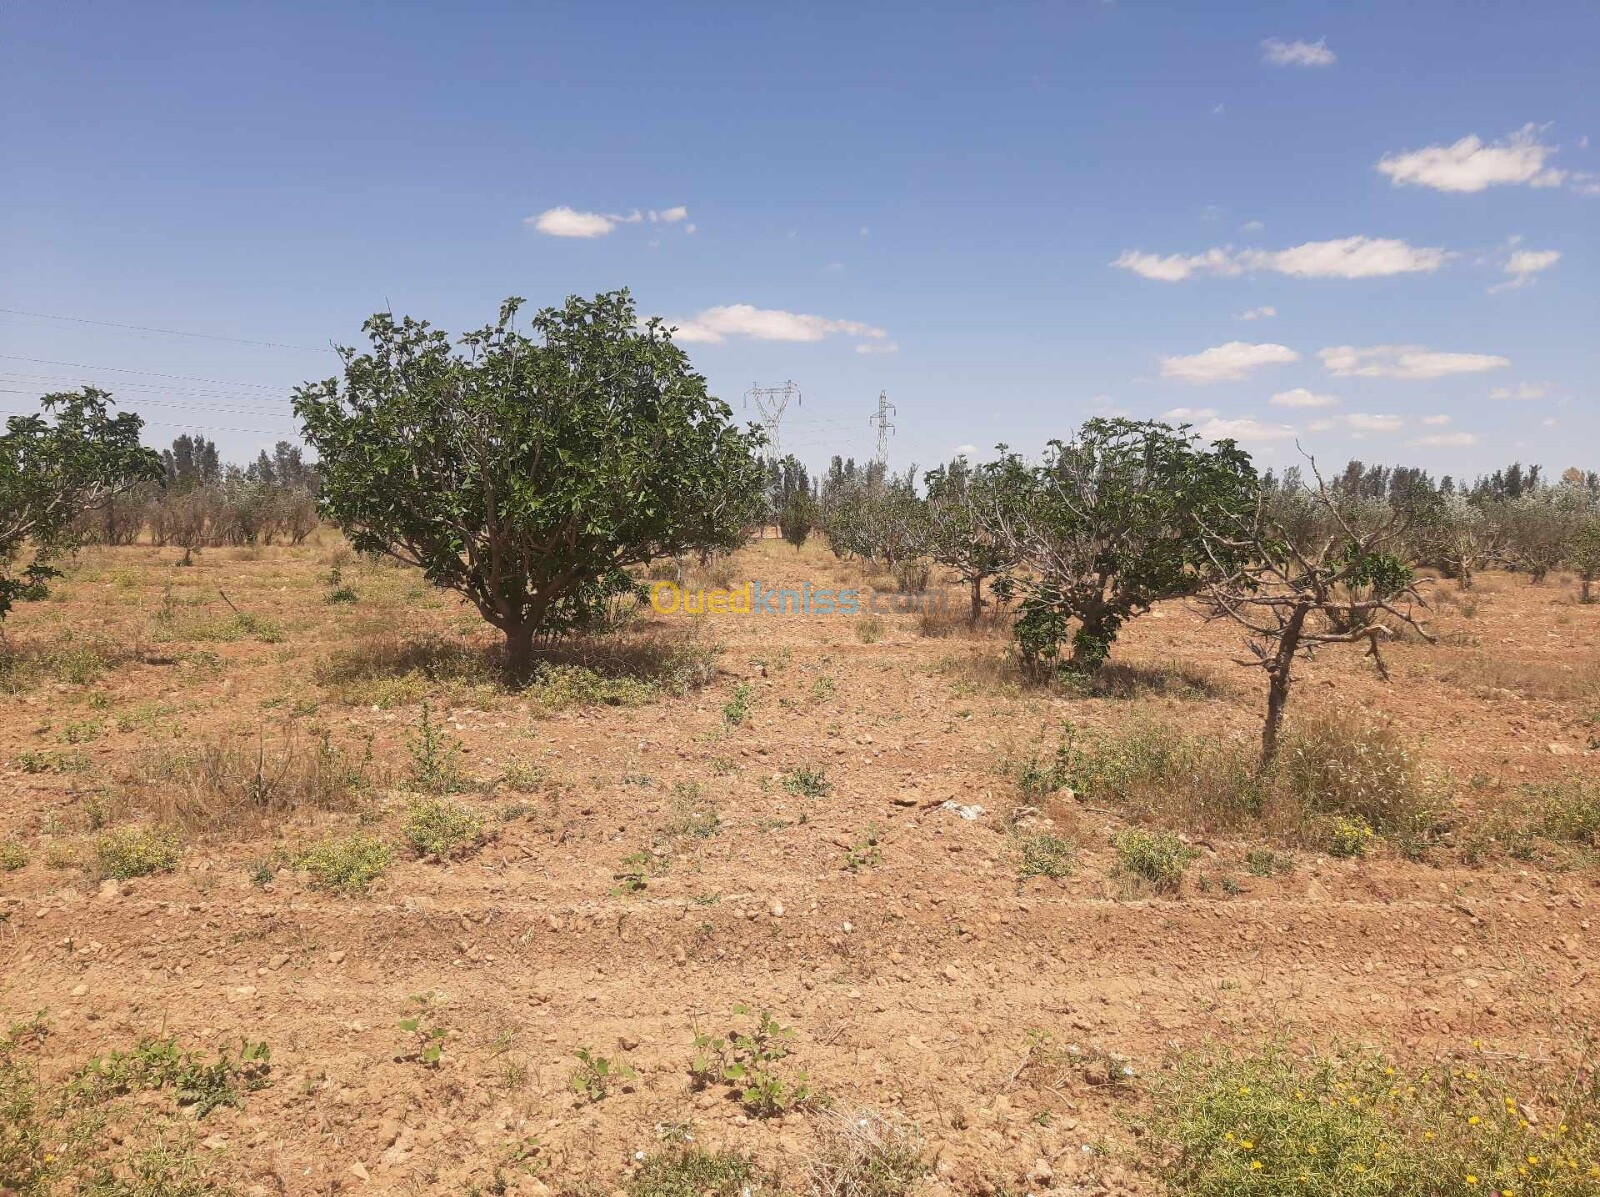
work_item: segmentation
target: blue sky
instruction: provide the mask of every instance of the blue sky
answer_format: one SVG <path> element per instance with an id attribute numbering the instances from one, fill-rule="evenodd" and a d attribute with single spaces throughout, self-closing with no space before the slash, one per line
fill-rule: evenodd
<path id="1" fill-rule="evenodd" d="M 551 304 L 567 294 L 630 286 L 642 310 L 679 323 L 696 365 L 736 408 L 749 385 L 798 381 L 805 401 L 786 415 L 782 441 L 809 461 L 873 451 L 868 418 L 882 389 L 898 409 L 890 463 L 931 465 L 965 445 L 1036 449 L 1100 410 L 1154 417 L 1179 410 L 1209 434 L 1234 434 L 1269 464 L 1293 460 L 1296 440 L 1330 464 L 1354 455 L 1466 476 L 1519 459 L 1600 469 L 1600 85 L 1600 5 L 1198 4 L 875 5 L 181 4 L 10 0 L 0 7 L 0 156 L 6 171 L 0 242 L 0 413 L 26 410 L 43 391 L 95 380 L 146 416 L 152 441 L 198 426 L 236 459 L 293 432 L 287 388 L 337 369 L 328 342 L 354 343 L 363 317 L 386 306 L 455 331 L 485 323 L 508 293 Z"/>

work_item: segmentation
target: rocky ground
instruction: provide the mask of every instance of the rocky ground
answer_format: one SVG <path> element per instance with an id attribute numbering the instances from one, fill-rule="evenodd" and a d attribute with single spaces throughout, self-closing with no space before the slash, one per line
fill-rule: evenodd
<path id="1" fill-rule="evenodd" d="M 1115 659 L 1143 668 L 1120 697 L 1077 697 L 1018 686 L 1002 658 L 1005 638 L 886 614 L 879 635 L 852 616 L 714 616 L 701 622 L 699 642 L 721 646 L 709 686 L 628 705 L 568 705 L 498 688 L 470 671 L 407 674 L 407 647 L 435 641 L 473 654 L 491 641 L 476 615 L 397 569 L 354 560 L 328 535 L 305 547 L 207 551 L 183 569 L 175 551 L 139 547 L 85 552 L 51 601 L 19 607 L 5 625 L 13 650 L 48 662 L 0 694 L 0 821 L 27 861 L 0 879 L 0 1014 L 12 1022 L 45 1012 L 39 1075 L 53 1086 L 89 1058 L 165 1033 L 206 1052 L 262 1040 L 271 1048 L 269 1083 L 196 1121 L 161 1090 L 130 1095 L 111 1132 L 136 1147 L 169 1123 L 200 1166 L 248 1193 L 614 1190 L 667 1135 L 749 1152 L 799 1187 L 831 1119 L 878 1110 L 921 1130 L 932 1169 L 919 1193 L 1156 1192 L 1149 1152 L 1135 1133 L 1145 1075 L 1205 1039 L 1366 1042 L 1421 1059 L 1478 1040 L 1495 1052 L 1567 1059 L 1600 1020 L 1600 872 L 1497 859 L 1470 866 L 1448 851 L 1415 862 L 1384 846 L 1353 860 L 1282 848 L 1291 870 L 1258 877 L 1243 864 L 1253 839 L 1206 837 L 1180 891 L 1159 895 L 1117 873 L 1109 839 L 1121 818 L 1062 795 L 1034 815 L 1016 789 L 1015 762 L 1055 744 L 1064 719 L 1092 733 L 1150 720 L 1217 737 L 1257 734 L 1261 678 L 1235 664 L 1236 638 L 1179 602 L 1130 623 Z M 1442 584 L 1434 644 L 1397 644 L 1385 685 L 1356 652 L 1328 652 L 1305 668 L 1299 702 L 1363 710 L 1412 736 L 1466 818 L 1526 784 L 1600 775 L 1600 607 L 1576 606 L 1573 585 L 1490 575 L 1467 597 Z M 378 778 L 358 809 L 189 822 L 175 869 L 125 880 L 99 876 L 96 835 L 179 806 L 192 781 L 151 764 L 215 745 L 263 754 L 326 735 Z M 470 783 L 451 799 L 481 812 L 497 832 L 479 851 L 446 863 L 402 852 L 365 896 L 319 890 L 293 860 L 323 833 L 361 831 L 393 840 L 413 786 L 423 700 Z M 802 1069 L 818 1100 L 772 1118 L 754 1117 L 720 1085 L 693 1087 L 694 1036 L 750 1026 L 763 1010 L 794 1031 L 784 1076 Z M 734 558 L 736 579 L 846 586 L 870 581 L 820 548 L 765 541 Z M 1070 875 L 1018 879 L 1018 814 L 1077 841 Z M 615 1080 L 573 1089 L 579 1047 L 611 1061 Z M 1085 1064 L 1045 1069 L 1038 1043 L 1076 1047 Z M 680 637 L 691 620 L 653 615 L 643 633 Z"/>

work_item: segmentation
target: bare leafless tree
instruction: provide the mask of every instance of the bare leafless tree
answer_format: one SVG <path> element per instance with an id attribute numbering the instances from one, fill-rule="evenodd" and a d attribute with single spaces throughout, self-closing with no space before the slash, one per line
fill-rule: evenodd
<path id="1" fill-rule="evenodd" d="M 1413 569 L 1399 553 L 1406 531 L 1404 515 L 1391 509 L 1378 520 L 1353 520 L 1310 462 L 1317 485 L 1261 494 L 1253 512 L 1228 526 L 1211 528 L 1207 539 L 1216 573 L 1200 596 L 1209 619 L 1228 619 L 1245 629 L 1250 657 L 1238 663 L 1263 669 L 1268 677 L 1268 701 L 1262 736 L 1261 766 L 1265 770 L 1276 756 L 1281 726 L 1289 702 L 1294 661 L 1323 645 L 1364 643 L 1380 674 L 1389 680 L 1380 646 L 1404 625 L 1433 643 L 1421 620 L 1428 607 Z M 1315 518 L 1299 518 L 1309 504 Z"/>

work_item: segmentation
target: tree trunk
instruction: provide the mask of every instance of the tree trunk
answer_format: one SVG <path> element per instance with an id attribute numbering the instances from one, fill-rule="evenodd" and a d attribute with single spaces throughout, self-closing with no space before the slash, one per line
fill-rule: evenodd
<path id="1" fill-rule="evenodd" d="M 533 661 L 533 639 L 535 626 L 531 621 L 515 625 L 508 625 L 504 630 L 507 671 L 511 678 L 518 681 L 524 680 L 530 675 Z"/>
<path id="2" fill-rule="evenodd" d="M 1272 764 L 1278 749 L 1278 742 L 1283 714 L 1289 700 L 1290 680 L 1288 673 L 1274 668 L 1269 673 L 1269 687 L 1266 717 L 1263 729 L 1261 767 L 1263 772 Z"/>
<path id="3" fill-rule="evenodd" d="M 983 603 L 981 590 L 982 584 L 982 576 L 975 576 L 970 580 L 971 594 L 971 608 L 969 618 L 969 625 L 976 626 L 980 619 Z"/>
<path id="4" fill-rule="evenodd" d="M 1073 649 L 1066 666 L 1069 670 L 1085 674 L 1095 674 L 1109 657 L 1110 643 L 1118 626 L 1118 617 L 1103 611 L 1084 616 L 1072 641 Z"/>
<path id="5" fill-rule="evenodd" d="M 1278 646 L 1268 667 L 1269 681 L 1268 703 L 1262 737 L 1261 770 L 1264 774 L 1272 764 L 1276 756 L 1283 717 L 1289 702 L 1293 663 L 1309 608 L 1301 605 L 1291 614 L 1278 639 Z"/>

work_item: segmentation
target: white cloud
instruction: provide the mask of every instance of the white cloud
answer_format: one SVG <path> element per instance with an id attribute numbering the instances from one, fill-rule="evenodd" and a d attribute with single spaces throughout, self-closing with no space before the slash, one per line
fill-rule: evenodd
<path id="1" fill-rule="evenodd" d="M 1287 42 L 1277 38 L 1267 38 L 1261 44 L 1264 61 L 1279 66 L 1323 67 L 1332 65 L 1336 60 L 1336 54 L 1325 46 L 1325 38 L 1312 43 L 1299 40 Z"/>
<path id="2" fill-rule="evenodd" d="M 1562 256 L 1560 251 L 1552 250 L 1523 250 L 1512 253 L 1504 268 L 1506 273 L 1516 275 L 1525 275 L 1540 272 L 1557 263 Z"/>
<path id="3" fill-rule="evenodd" d="M 1211 408 L 1199 408 L 1177 407 L 1163 413 L 1162 420 L 1177 420 L 1181 421 L 1212 418 L 1217 416 L 1218 412 Z"/>
<path id="4" fill-rule="evenodd" d="M 1426 426 L 1445 426 L 1452 423 L 1452 417 L 1446 414 L 1435 414 L 1422 417 L 1421 423 Z"/>
<path id="5" fill-rule="evenodd" d="M 972 454 L 976 452 L 975 446 L 970 444 L 965 444 L 957 447 L 954 453 L 958 456 L 964 456 Z"/>
<path id="6" fill-rule="evenodd" d="M 531 223 L 537 231 L 551 236 L 571 238 L 594 238 L 608 235 L 617 223 L 613 218 L 597 213 L 581 212 L 565 206 L 549 209 L 533 217 L 526 218 L 525 223 Z"/>
<path id="7" fill-rule="evenodd" d="M 1344 425 L 1355 432 L 1387 432 L 1398 431 L 1404 424 L 1400 416 L 1383 414 L 1350 413 L 1343 418 Z"/>
<path id="8" fill-rule="evenodd" d="M 1247 321 L 1275 317 L 1277 313 L 1276 307 L 1269 305 L 1265 305 L 1249 309 L 1239 314 L 1238 318 Z"/>
<path id="9" fill-rule="evenodd" d="M 1479 192 L 1492 185 L 1558 186 L 1566 179 L 1566 172 L 1545 164 L 1558 148 L 1540 142 L 1538 126 L 1530 123 L 1499 143 L 1485 143 L 1477 135 L 1469 135 L 1448 146 L 1438 145 L 1384 156 L 1375 166 L 1396 185 L 1420 185 L 1448 192 Z"/>
<path id="10" fill-rule="evenodd" d="M 1317 353 L 1327 370 L 1337 376 L 1428 380 L 1457 374 L 1478 373 L 1509 366 L 1509 359 L 1496 355 L 1431 351 L 1421 346 L 1405 345 L 1380 345 L 1362 348 L 1343 346 L 1325 348 Z"/>
<path id="11" fill-rule="evenodd" d="M 1547 384 L 1542 383 L 1525 381 L 1514 387 L 1501 387 L 1493 388 L 1490 392 L 1490 398 L 1498 400 L 1536 400 L 1544 398 L 1548 392 Z"/>
<path id="12" fill-rule="evenodd" d="M 898 342 L 888 341 L 881 342 L 860 342 L 855 347 L 855 353 L 860 354 L 891 354 L 898 353 L 899 347 Z"/>
<path id="13" fill-rule="evenodd" d="M 1310 242 L 1281 250 L 1235 249 L 1217 246 L 1200 253 L 1161 255 L 1126 249 L 1111 265 L 1157 281 L 1178 282 L 1199 275 L 1234 277 L 1247 270 L 1264 270 L 1301 278 L 1338 278 L 1351 279 L 1437 271 L 1452 255 L 1442 248 L 1413 246 L 1402 240 L 1358 235 L 1344 238 Z"/>
<path id="14" fill-rule="evenodd" d="M 1188 356 L 1161 356 L 1161 377 L 1192 383 L 1204 383 L 1242 379 L 1252 370 L 1267 365 L 1298 361 L 1300 356 L 1296 351 L 1279 344 L 1252 344 L 1234 341 Z"/>
<path id="15" fill-rule="evenodd" d="M 1209 441 L 1228 439 L 1245 442 L 1267 442 L 1289 439 L 1295 436 L 1295 430 L 1292 426 L 1266 424 L 1253 418 L 1212 418 L 1195 428 L 1197 434 Z"/>
<path id="16" fill-rule="evenodd" d="M 1245 251 L 1240 258 L 1250 268 L 1268 269 L 1290 276 L 1308 278 L 1346 278 L 1384 277 L 1407 273 L 1436 271 L 1451 256 L 1444 249 L 1429 247 L 1415 247 L 1399 239 L 1358 236 L 1308 243 L 1278 251 Z"/>
<path id="17" fill-rule="evenodd" d="M 1264 222 L 1258 219 L 1253 219 L 1246 222 L 1241 226 L 1243 231 L 1250 232 L 1262 231 L 1265 227 Z"/>
<path id="18" fill-rule="evenodd" d="M 1491 293 L 1519 289 L 1530 285 L 1535 281 L 1534 276 L 1556 264 L 1562 256 L 1559 250 L 1518 250 L 1510 254 L 1503 267 L 1508 279 L 1487 289 Z"/>
<path id="19" fill-rule="evenodd" d="M 1475 445 L 1480 442 L 1480 438 L 1477 434 L 1461 431 L 1447 433 L 1433 434 L 1420 437 L 1410 442 L 1412 445 L 1438 447 L 1462 447 Z"/>
<path id="20" fill-rule="evenodd" d="M 1337 405 L 1340 401 L 1336 396 L 1325 394 L 1317 394 L 1303 387 L 1273 394 L 1269 401 L 1272 405 L 1293 408 L 1317 408 Z"/>
<path id="21" fill-rule="evenodd" d="M 687 218 L 688 209 L 683 206 L 645 212 L 635 209 L 625 214 L 587 212 L 579 211 L 567 206 L 557 206 L 525 219 L 524 223 L 532 225 L 538 232 L 555 237 L 592 239 L 609 235 L 617 225 L 641 223 L 647 219 L 651 222 L 679 223 Z M 689 225 L 686 230 L 692 233 L 695 226 Z"/>
<path id="22" fill-rule="evenodd" d="M 720 343 L 730 336 L 744 337 L 756 340 L 791 342 L 817 342 L 835 333 L 882 342 L 887 340 L 887 330 L 858 322 L 790 312 L 777 309 L 761 309 L 745 303 L 707 308 L 690 319 L 676 322 L 675 340 L 690 343 Z M 878 351 L 893 352 L 892 348 Z"/>
<path id="23" fill-rule="evenodd" d="M 1323 432 L 1331 430 L 1336 427 L 1336 421 L 1329 419 L 1321 419 L 1312 422 L 1307 425 L 1308 431 L 1315 432 Z"/>
<path id="24" fill-rule="evenodd" d="M 1182 281 L 1198 273 L 1232 276 L 1241 273 L 1242 269 L 1233 259 L 1230 249 L 1214 248 L 1199 254 L 1162 256 L 1133 250 L 1124 251 L 1111 265 L 1129 270 L 1147 279 L 1171 282 Z"/>

